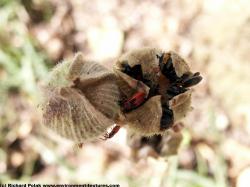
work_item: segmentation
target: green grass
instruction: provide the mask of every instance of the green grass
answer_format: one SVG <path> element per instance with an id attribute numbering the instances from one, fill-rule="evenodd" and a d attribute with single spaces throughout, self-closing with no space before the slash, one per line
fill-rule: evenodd
<path id="1" fill-rule="evenodd" d="M 13 90 L 22 92 L 25 96 L 33 97 L 37 95 L 37 82 L 47 76 L 48 70 L 48 60 L 35 48 L 35 43 L 27 31 L 28 29 L 26 25 L 22 19 L 17 13 L 24 10 L 20 3 L 17 1 L 10 1 L 0 8 L 0 14 L 1 19 L 0 24 L 0 64 L 1 78 L 0 87 L 2 99 L 6 97 L 6 93 Z"/>

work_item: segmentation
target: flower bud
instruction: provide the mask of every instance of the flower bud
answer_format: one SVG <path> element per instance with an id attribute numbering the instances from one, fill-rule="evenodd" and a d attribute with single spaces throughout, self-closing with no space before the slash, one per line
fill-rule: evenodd
<path id="1" fill-rule="evenodd" d="M 202 78 L 198 72 L 194 74 L 190 71 L 188 64 L 177 54 L 171 51 L 170 52 L 166 52 L 153 48 L 142 48 L 144 49 L 134 50 L 123 55 L 119 58 L 114 66 L 114 71 L 118 78 L 118 83 L 125 105 L 121 106 L 123 110 L 126 121 L 128 124 L 127 126 L 131 132 L 138 133 L 144 136 L 151 136 L 157 134 L 162 134 L 185 116 L 191 109 L 191 89 L 188 88 L 199 83 Z M 134 94 L 138 92 L 144 92 L 145 98 L 137 98 L 137 96 L 144 94 Z M 144 101 L 140 105 L 138 102 Z"/>
<path id="2" fill-rule="evenodd" d="M 101 64 L 84 60 L 81 53 L 77 53 L 73 61 L 64 61 L 55 67 L 50 74 L 42 89 L 44 94 L 42 105 L 43 111 L 43 124 L 64 137 L 79 143 L 94 139 L 104 134 L 109 127 L 113 125 L 118 118 L 120 113 L 120 107 L 118 103 L 120 97 L 120 93 L 116 81 L 116 76 L 110 71 L 101 65 Z"/>

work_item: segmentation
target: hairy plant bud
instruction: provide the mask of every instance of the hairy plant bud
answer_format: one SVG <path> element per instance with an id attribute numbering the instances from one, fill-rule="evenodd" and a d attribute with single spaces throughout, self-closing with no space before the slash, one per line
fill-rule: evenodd
<path id="1" fill-rule="evenodd" d="M 147 136 L 161 135 L 163 142 L 168 141 L 169 129 L 173 129 L 177 126 L 173 125 L 187 115 L 191 108 L 191 87 L 199 83 L 202 78 L 199 72 L 192 73 L 187 63 L 177 54 L 173 52 L 166 52 L 153 48 L 143 48 L 126 53 L 119 58 L 113 67 L 114 72 L 108 70 L 100 64 L 84 60 L 82 55 L 78 52 L 72 62 L 64 61 L 55 67 L 48 78 L 43 87 L 44 98 L 42 103 L 44 124 L 62 136 L 79 143 L 94 139 L 104 135 L 104 139 L 110 138 L 118 132 L 121 126 L 128 127 L 130 135 L 136 134 L 142 137 Z M 116 125 L 108 134 L 107 130 L 116 123 Z"/>
<path id="2" fill-rule="evenodd" d="M 110 71 L 101 65 L 101 64 L 84 60 L 81 53 L 77 53 L 72 61 L 64 61 L 55 67 L 50 74 L 42 89 L 43 89 L 44 96 L 42 104 L 43 112 L 43 123 L 52 130 L 64 137 L 72 140 L 78 143 L 80 143 L 97 138 L 104 134 L 109 127 L 112 126 L 119 117 L 120 112 L 120 108 L 119 104 L 120 94 L 116 80 L 116 76 Z"/>
<path id="3" fill-rule="evenodd" d="M 147 136 L 151 136 L 157 134 L 164 134 L 165 130 L 172 128 L 175 123 L 183 118 L 191 108 L 191 89 L 188 88 L 199 83 L 202 79 L 199 73 L 192 73 L 187 63 L 177 54 L 173 52 L 164 52 L 154 48 L 142 48 L 144 49 L 134 50 L 123 55 L 119 58 L 114 67 L 114 71 L 118 78 L 118 84 L 121 91 L 122 99 L 123 97 L 122 108 L 126 121 L 129 124 L 127 126 L 132 132 Z"/>

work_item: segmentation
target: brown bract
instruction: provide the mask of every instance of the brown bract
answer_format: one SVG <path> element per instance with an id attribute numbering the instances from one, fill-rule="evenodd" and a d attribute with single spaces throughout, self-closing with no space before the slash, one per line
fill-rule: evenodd
<path id="1" fill-rule="evenodd" d="M 83 142 L 97 138 L 104 134 L 107 128 L 113 125 L 115 120 L 117 120 L 119 116 L 120 110 L 118 103 L 120 97 L 120 93 L 116 81 L 115 75 L 110 71 L 98 63 L 87 61 L 84 60 L 82 54 L 78 53 L 75 57 L 72 62 L 64 61 L 55 67 L 52 71 L 48 79 L 43 87 L 44 96 L 42 105 L 43 111 L 43 119 L 45 125 L 59 134 L 64 137 L 72 140 L 76 142 Z"/>
<path id="2" fill-rule="evenodd" d="M 159 69 L 159 58 L 156 56 L 160 56 L 163 52 L 160 50 L 153 48 L 142 48 L 144 49 L 134 50 L 123 55 L 119 58 L 114 67 L 114 71 L 118 78 L 118 82 L 121 93 L 127 97 L 127 98 L 131 97 L 134 93 L 140 89 L 142 90 L 146 90 L 147 95 L 148 94 L 150 87 L 145 84 L 139 80 L 140 86 L 138 89 L 138 80 L 131 77 L 122 72 L 123 70 L 123 64 L 127 64 L 131 67 L 135 66 L 140 64 L 143 72 L 143 77 L 151 81 L 151 86 L 158 85 L 165 90 L 161 91 L 165 93 L 168 86 L 167 81 L 162 80 L 162 75 Z M 124 113 L 125 119 L 126 117 L 127 126 L 132 132 L 140 134 L 146 136 L 151 136 L 155 134 L 165 134 L 160 128 L 160 124 L 162 115 L 162 105 L 163 97 L 165 100 L 165 95 L 160 94 L 151 97 L 141 106 L 127 113 Z M 187 113 L 191 108 L 191 89 L 185 92 L 172 98 L 169 102 L 170 109 L 172 109 L 174 114 L 174 122 L 181 120 Z M 185 73 L 190 73 L 190 69 L 187 63 L 177 54 L 173 52 L 168 52 L 169 56 L 171 56 L 176 73 L 179 78 Z M 163 82 L 165 85 L 161 85 Z"/>
<path id="3" fill-rule="evenodd" d="M 177 133 L 172 131 L 168 131 L 163 134 L 159 135 L 155 135 L 148 137 L 143 136 L 139 134 L 131 133 L 133 132 L 128 131 L 128 137 L 127 141 L 128 145 L 132 148 L 132 153 L 135 158 L 141 156 L 140 152 L 142 152 L 145 148 L 149 148 L 147 152 L 146 153 L 147 156 L 160 157 L 167 157 L 172 155 L 176 155 L 182 139 L 182 136 L 180 132 Z"/>

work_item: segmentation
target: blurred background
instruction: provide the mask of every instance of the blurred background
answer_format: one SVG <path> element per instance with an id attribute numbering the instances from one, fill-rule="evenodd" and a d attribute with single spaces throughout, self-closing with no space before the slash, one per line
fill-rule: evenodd
<path id="1" fill-rule="evenodd" d="M 0 0 L 0 183 L 16 182 L 45 183 L 90 183 L 119 184 L 125 187 L 157 186 L 166 187 L 225 187 L 229 186 L 246 187 L 250 186 L 250 51 L 250 0 L 136 0 L 132 1 L 118 0 L 70 0 Z M 38 107 L 40 96 L 38 85 L 45 78 L 52 67 L 63 59 L 72 58 L 75 52 L 80 51 L 88 58 L 104 63 L 110 66 L 121 54 L 129 50 L 150 45 L 165 50 L 173 50 L 177 52 L 188 61 L 194 71 L 200 71 L 204 78 L 202 83 L 195 87 L 192 104 L 195 109 L 182 121 L 185 126 L 182 132 L 183 140 L 177 155 L 166 158 L 155 158 L 141 153 L 139 158 L 133 158 L 131 150 L 126 143 L 126 131 L 122 130 L 112 139 L 105 142 L 99 141 L 84 144 L 82 149 L 75 148 L 74 144 L 60 138 L 43 128 L 40 120 L 41 116 Z"/>

